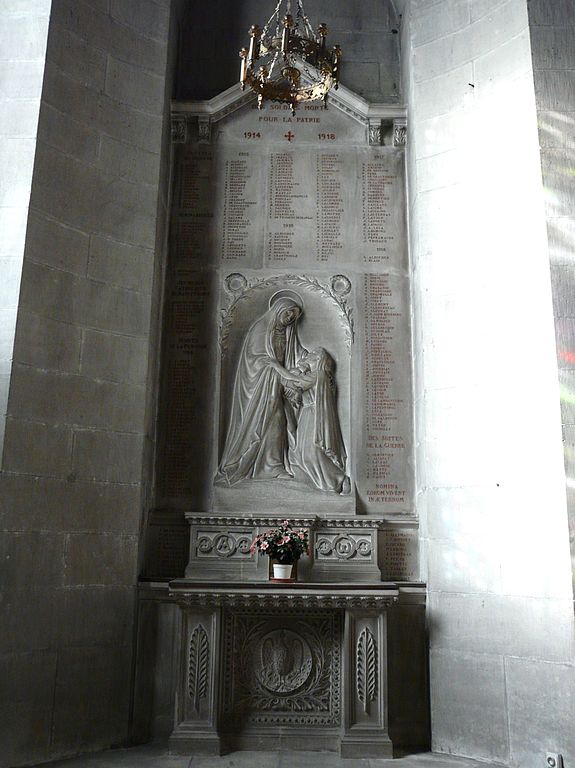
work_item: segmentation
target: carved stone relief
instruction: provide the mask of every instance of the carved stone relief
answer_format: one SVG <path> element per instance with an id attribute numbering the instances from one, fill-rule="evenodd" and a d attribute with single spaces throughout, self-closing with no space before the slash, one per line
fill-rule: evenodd
<path id="1" fill-rule="evenodd" d="M 369 127 L 369 144 L 372 146 L 380 146 L 382 143 L 382 130 L 381 121 L 379 121 L 374 123 L 370 122 Z"/>
<path id="2" fill-rule="evenodd" d="M 322 535 L 317 538 L 315 547 L 317 559 L 333 557 L 343 560 L 349 560 L 355 557 L 370 557 L 373 549 L 372 542 L 370 537 L 363 537 L 346 534 L 338 535 Z"/>
<path id="3" fill-rule="evenodd" d="M 225 721 L 231 729 L 238 721 L 261 725 L 302 725 L 315 726 L 336 725 L 340 724 L 341 632 L 342 617 L 339 611 L 298 614 L 287 612 L 275 614 L 266 611 L 226 612 L 224 634 L 225 640 L 224 709 Z"/>
<path id="4" fill-rule="evenodd" d="M 222 354 L 227 350 L 230 331 L 238 306 L 266 288 L 267 308 L 254 313 L 242 339 L 237 337 L 233 344 L 242 350 L 230 364 L 227 402 L 231 403 L 222 442 L 216 485 L 231 487 L 247 480 L 290 480 L 296 477 L 317 490 L 341 494 L 350 494 L 351 482 L 347 474 L 347 455 L 338 412 L 335 360 L 319 338 L 304 346 L 300 337 L 300 322 L 307 311 L 301 294 L 286 285 L 305 288 L 307 302 L 317 297 L 335 307 L 349 346 L 353 336 L 351 313 L 345 297 L 351 290 L 351 281 L 344 275 L 333 275 L 330 287 L 323 286 L 317 279 L 291 275 L 250 282 L 240 273 L 231 273 L 225 278 L 224 287 L 231 300 L 222 317 L 221 336 Z"/>
<path id="5" fill-rule="evenodd" d="M 187 122 L 185 116 L 172 115 L 171 132 L 172 143 L 185 144 L 187 140 Z"/>
<path id="6" fill-rule="evenodd" d="M 209 143 L 211 136 L 211 121 L 209 117 L 205 116 L 199 116 L 198 119 L 198 141 L 201 143 Z"/>
<path id="7" fill-rule="evenodd" d="M 251 539 L 246 535 L 235 536 L 229 533 L 222 533 L 212 534 L 202 533 L 198 535 L 196 546 L 196 556 L 199 558 L 207 556 L 216 556 L 220 558 L 227 558 L 237 555 L 250 557 L 250 551 Z"/>
<path id="8" fill-rule="evenodd" d="M 394 125 L 393 142 L 394 146 L 405 146 L 407 142 L 407 126 L 405 122 L 394 121 Z"/>
<path id="9" fill-rule="evenodd" d="M 304 275 L 286 275 L 269 278 L 258 278 L 250 280 L 240 273 L 231 273 L 224 279 L 224 287 L 230 298 L 228 305 L 221 313 L 220 332 L 220 344 L 223 356 L 227 350 L 229 333 L 234 317 L 234 313 L 239 304 L 248 300 L 256 293 L 275 286 L 289 285 L 303 288 L 317 294 L 324 299 L 334 304 L 338 308 L 339 321 L 346 338 L 347 345 L 350 350 L 354 339 L 354 332 L 352 310 L 347 301 L 344 297 L 350 293 L 352 285 L 350 279 L 344 275 L 335 275 L 331 278 L 330 287 L 324 286 L 315 278 L 311 278 Z"/>
<path id="10" fill-rule="evenodd" d="M 364 627 L 361 632 L 357 640 L 356 657 L 356 686 L 358 699 L 361 703 L 366 714 L 369 712 L 369 704 L 374 701 L 377 693 L 378 659 L 377 643 L 374 635 L 368 627 Z"/>
<path id="11" fill-rule="evenodd" d="M 200 623 L 193 631 L 190 639 L 189 654 L 188 679 L 188 693 L 193 702 L 194 708 L 198 714 L 200 706 L 200 701 L 207 696 L 209 673 L 209 660 L 210 652 L 208 636 L 206 631 Z"/>

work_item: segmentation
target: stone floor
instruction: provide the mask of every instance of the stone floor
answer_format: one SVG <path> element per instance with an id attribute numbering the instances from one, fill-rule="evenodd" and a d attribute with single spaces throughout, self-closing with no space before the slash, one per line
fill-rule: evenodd
<path id="1" fill-rule="evenodd" d="M 490 768 L 491 764 L 444 755 L 424 753 L 397 759 L 349 759 L 343 760 L 333 753 L 317 752 L 235 752 L 223 757 L 184 757 L 171 755 L 164 749 L 152 746 L 118 749 L 57 762 L 49 764 L 49 768 L 393 768 Z M 43 764 L 43 768 L 48 768 L 48 764 Z"/>

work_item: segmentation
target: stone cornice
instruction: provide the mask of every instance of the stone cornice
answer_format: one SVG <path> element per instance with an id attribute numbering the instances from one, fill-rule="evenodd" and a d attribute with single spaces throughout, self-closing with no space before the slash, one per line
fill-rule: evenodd
<path id="1" fill-rule="evenodd" d="M 239 85 L 234 85 L 209 100 L 201 101 L 173 101 L 171 107 L 173 115 L 196 117 L 207 117 L 212 122 L 216 122 L 247 105 L 256 102 L 255 93 L 246 91 L 242 92 Z M 369 122 L 385 120 L 390 121 L 401 119 L 405 120 L 407 113 L 407 109 L 404 105 L 383 103 L 371 103 L 344 86 L 340 85 L 337 91 L 331 90 L 328 99 L 328 108 L 332 106 L 352 117 L 366 126 Z"/>
<path id="2" fill-rule="evenodd" d="M 180 605 L 197 607 L 264 608 L 298 609 L 335 608 L 351 608 L 380 610 L 391 607 L 399 598 L 399 587 L 394 583 L 362 585 L 354 584 L 320 584 L 308 583 L 278 584 L 271 581 L 239 585 L 227 583 L 213 584 L 197 583 L 186 580 L 177 580 L 170 583 L 170 593 Z"/>

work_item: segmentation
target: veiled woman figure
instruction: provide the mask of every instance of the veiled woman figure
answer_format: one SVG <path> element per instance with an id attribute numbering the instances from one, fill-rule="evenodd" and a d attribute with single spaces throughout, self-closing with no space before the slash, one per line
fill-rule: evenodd
<path id="1" fill-rule="evenodd" d="M 277 292 L 270 300 L 270 309 L 251 326 L 244 340 L 236 372 L 227 435 L 216 481 L 233 485 L 245 479 L 292 479 L 292 475 L 288 454 L 290 438 L 294 444 L 295 419 L 292 408 L 284 393 L 284 385 L 296 386 L 301 380 L 301 374 L 294 370 L 308 352 L 300 343 L 297 332 L 297 324 L 303 312 L 301 301 L 292 291 Z"/>
<path id="2" fill-rule="evenodd" d="M 320 347 L 310 352 L 300 369 L 304 376 L 304 382 L 297 385 L 303 390 L 301 407 L 299 414 L 295 447 L 290 455 L 293 464 L 298 466 L 320 490 L 341 493 L 348 493 L 350 489 L 350 481 L 345 472 L 347 457 L 338 417 L 336 401 L 335 362 L 325 349 Z"/>

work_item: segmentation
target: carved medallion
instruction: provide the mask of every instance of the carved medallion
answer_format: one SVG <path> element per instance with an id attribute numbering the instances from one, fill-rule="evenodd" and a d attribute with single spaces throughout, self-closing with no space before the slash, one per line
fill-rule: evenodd
<path id="1" fill-rule="evenodd" d="M 270 612 L 269 608 L 265 610 L 226 611 L 224 621 L 224 717 L 229 728 L 234 729 L 238 723 L 248 722 L 260 725 L 338 725 L 340 721 L 341 643 L 341 613 L 334 611 L 297 613 L 288 611 Z"/>
<path id="2" fill-rule="evenodd" d="M 272 692 L 282 694 L 289 693 L 301 687 L 308 679 L 311 673 L 312 665 L 312 655 L 309 645 L 304 637 L 288 629 L 277 629 L 262 637 L 254 646 L 254 657 L 253 662 L 256 675 L 263 687 Z"/>

